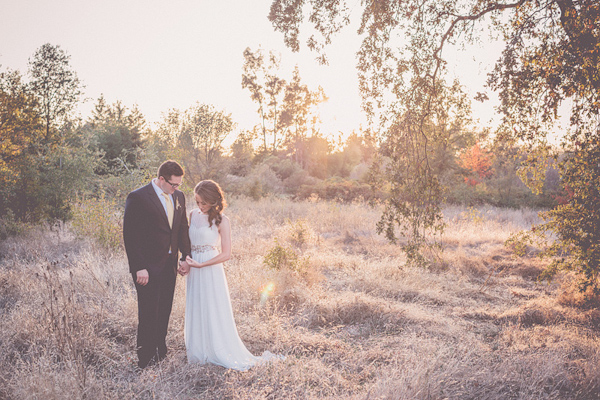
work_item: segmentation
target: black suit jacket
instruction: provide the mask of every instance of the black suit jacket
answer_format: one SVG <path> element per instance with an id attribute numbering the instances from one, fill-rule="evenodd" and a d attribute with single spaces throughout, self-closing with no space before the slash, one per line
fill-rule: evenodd
<path id="1" fill-rule="evenodd" d="M 184 193 L 177 190 L 172 194 L 174 205 L 173 227 L 170 228 L 165 210 L 151 183 L 129 193 L 126 201 L 123 225 L 123 232 L 124 242 L 129 264 L 130 271 L 133 275 L 140 270 L 147 269 L 151 275 L 166 267 L 169 262 L 169 248 L 175 256 L 180 250 L 183 258 L 192 253 L 189 236 Z M 174 262 L 172 267 L 177 266 Z"/>

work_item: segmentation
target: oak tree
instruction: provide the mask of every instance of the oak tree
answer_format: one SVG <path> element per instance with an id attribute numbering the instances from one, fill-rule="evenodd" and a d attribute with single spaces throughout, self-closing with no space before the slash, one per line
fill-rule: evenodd
<path id="1" fill-rule="evenodd" d="M 599 135 L 600 89 L 600 3 L 596 0 L 442 0 L 366 0 L 360 2 L 361 17 L 358 32 L 362 42 L 357 52 L 359 83 L 366 113 L 378 121 L 392 166 L 388 173 L 391 182 L 396 185 L 380 226 L 393 238 L 394 224 L 404 227 L 403 232 L 410 235 L 410 228 L 439 227 L 440 207 L 443 191 L 429 165 L 428 147 L 436 140 L 439 106 L 448 97 L 447 68 L 443 53 L 451 46 L 477 42 L 487 29 L 504 40 L 504 49 L 488 79 L 487 87 L 498 92 L 501 102 L 499 110 L 504 119 L 497 133 L 497 140 L 516 140 L 530 148 L 532 156 L 524 164 L 524 175 L 534 175 L 542 169 L 537 164 L 548 157 L 543 154 L 548 134 L 557 124 L 561 104 L 569 107 L 570 127 L 564 138 L 565 149 L 571 152 L 560 167 L 565 181 L 572 170 L 589 168 L 598 162 L 588 157 L 595 152 L 574 150 L 576 142 L 591 149 Z M 326 61 L 324 50 L 336 34 L 350 23 L 351 11 L 344 0 L 273 0 L 269 17 L 275 29 L 283 33 L 285 42 L 294 52 L 300 48 L 300 30 L 307 10 L 314 33 L 307 39 L 307 47 L 317 51 L 320 61 Z M 577 207 L 576 215 L 558 210 L 550 216 L 552 224 L 547 227 L 557 234 L 559 242 L 569 241 L 570 230 L 558 229 L 575 215 L 581 220 L 598 221 L 596 209 L 589 207 Z M 593 232 L 596 242 L 600 241 L 600 226 L 595 226 L 586 233 Z M 598 272 L 600 258 L 595 256 L 589 263 Z M 596 276 L 585 276 L 594 285 L 598 284 Z M 574 174 L 572 178 L 585 183 L 585 177 Z M 540 184 L 533 179 L 528 183 L 539 190 Z M 411 191 L 418 193 L 418 197 L 411 196 Z"/>

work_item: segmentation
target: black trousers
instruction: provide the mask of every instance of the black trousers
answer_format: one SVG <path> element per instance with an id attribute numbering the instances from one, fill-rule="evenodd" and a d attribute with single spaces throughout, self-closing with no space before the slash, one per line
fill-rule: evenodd
<path id="1" fill-rule="evenodd" d="M 149 272 L 149 281 L 144 287 L 136 283 L 136 274 L 132 274 L 137 292 L 138 304 L 138 323 L 137 342 L 138 366 L 144 368 L 152 361 L 158 361 L 166 356 L 167 351 L 166 340 L 169 320 L 173 301 L 176 279 L 176 256 L 172 256 L 161 272 Z"/>

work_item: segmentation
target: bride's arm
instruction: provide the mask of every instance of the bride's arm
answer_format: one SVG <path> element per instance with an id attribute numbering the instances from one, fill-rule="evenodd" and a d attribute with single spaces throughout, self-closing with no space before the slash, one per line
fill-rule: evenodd
<path id="1" fill-rule="evenodd" d="M 191 267 L 200 268 L 216 264 L 222 263 L 230 259 L 231 255 L 231 231 L 230 222 L 227 216 L 223 215 L 222 220 L 218 228 L 221 239 L 221 253 L 211 259 L 204 262 L 200 263 L 192 259 L 188 255 L 187 262 Z"/>

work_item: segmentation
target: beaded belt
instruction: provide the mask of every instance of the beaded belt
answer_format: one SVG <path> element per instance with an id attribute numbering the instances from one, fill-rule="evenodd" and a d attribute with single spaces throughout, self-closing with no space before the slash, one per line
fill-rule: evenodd
<path id="1" fill-rule="evenodd" d="M 209 245 L 192 245 L 191 248 L 192 252 L 195 252 L 200 253 L 209 251 L 213 250 L 217 250 L 217 246 Z"/>

